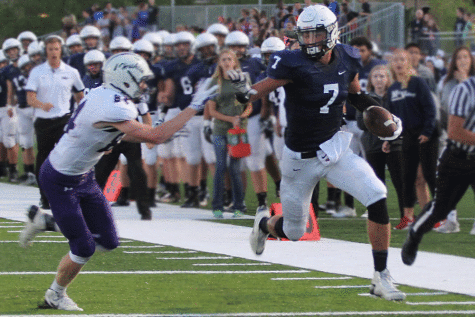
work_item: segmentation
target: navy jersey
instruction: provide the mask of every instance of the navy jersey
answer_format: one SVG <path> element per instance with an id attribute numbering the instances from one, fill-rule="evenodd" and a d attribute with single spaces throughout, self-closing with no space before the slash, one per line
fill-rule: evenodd
<path id="1" fill-rule="evenodd" d="M 85 87 L 84 93 L 85 95 L 88 94 L 91 89 L 96 88 L 102 85 L 103 81 L 103 79 L 102 72 L 100 75 L 93 77 L 89 75 L 91 74 L 86 74 L 82 79 L 83 82 Z"/>
<path id="2" fill-rule="evenodd" d="M 276 52 L 272 56 L 267 69 L 268 77 L 275 79 L 287 79 L 292 81 L 284 86 L 286 96 L 285 103 L 288 124 L 285 135 L 285 143 L 291 150 L 299 152 L 316 151 L 320 144 L 328 140 L 340 129 L 343 115 L 343 104 L 347 98 L 349 85 L 361 69 L 361 61 L 359 51 L 349 45 L 337 44 L 332 52 L 332 61 L 327 65 L 315 62 L 305 56 L 301 50 Z"/>
<path id="3" fill-rule="evenodd" d="M 207 63 L 203 61 L 200 62 L 194 65 L 188 70 L 186 75 L 190 80 L 191 84 L 195 90 L 202 82 L 202 81 L 212 76 L 216 68 L 217 64 L 215 63 Z M 204 111 L 200 111 L 195 115 L 203 115 Z"/>
<path id="4" fill-rule="evenodd" d="M 27 79 L 22 73 L 19 68 L 14 66 L 11 64 L 4 69 L 6 79 L 10 80 L 14 87 L 18 103 L 20 108 L 24 108 L 28 107 L 27 102 L 26 96 L 26 92 L 24 89 L 27 83 Z"/>
<path id="5" fill-rule="evenodd" d="M 245 72 L 249 73 L 249 74 L 251 81 L 252 85 L 253 84 L 257 82 L 257 78 L 262 72 L 266 70 L 266 68 L 262 63 L 260 59 L 251 57 L 250 57 L 239 60 L 242 71 Z"/>
<path id="6" fill-rule="evenodd" d="M 146 82 L 149 89 L 149 93 L 147 96 L 147 100 L 146 100 L 149 110 L 149 112 L 153 112 L 157 111 L 157 104 L 158 86 L 158 82 L 165 79 L 165 71 L 163 67 L 162 67 L 160 63 L 158 63 L 151 66 L 150 67 L 150 68 L 154 74 L 154 78 Z"/>
<path id="7" fill-rule="evenodd" d="M 68 59 L 67 63 L 71 66 L 77 69 L 79 73 L 81 78 L 85 76 L 87 71 L 87 70 L 84 64 L 84 57 L 86 53 L 87 52 L 81 52 L 83 53 L 78 53 L 71 55 Z M 103 52 L 105 56 L 106 59 L 111 56 L 111 54 L 107 52 Z"/>
<path id="8" fill-rule="evenodd" d="M 180 59 L 176 59 L 168 63 L 165 67 L 165 78 L 169 78 L 173 80 L 175 88 L 175 93 L 173 105 L 169 108 L 174 108 L 178 107 L 182 110 L 186 108 L 190 104 L 192 99 L 192 95 L 194 90 L 190 80 L 187 75 L 187 72 L 191 67 L 199 62 L 195 57 L 190 64 L 183 63 Z"/>
<path id="9" fill-rule="evenodd" d="M 0 107 L 5 107 L 7 102 L 7 86 L 6 77 L 4 72 L 5 68 L 4 68 L 0 70 Z"/>

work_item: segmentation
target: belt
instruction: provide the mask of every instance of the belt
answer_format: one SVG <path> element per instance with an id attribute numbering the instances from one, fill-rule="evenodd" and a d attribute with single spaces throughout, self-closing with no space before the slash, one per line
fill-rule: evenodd
<path id="1" fill-rule="evenodd" d="M 301 159 L 308 159 L 312 158 L 317 157 L 317 151 L 320 150 L 320 147 L 316 147 L 318 148 L 314 151 L 302 152 L 300 152 Z"/>
<path id="2" fill-rule="evenodd" d="M 459 159 L 471 160 L 475 160 L 475 153 L 469 152 L 457 147 L 455 144 L 448 144 L 447 149 L 450 150 L 452 156 L 453 156 Z"/>

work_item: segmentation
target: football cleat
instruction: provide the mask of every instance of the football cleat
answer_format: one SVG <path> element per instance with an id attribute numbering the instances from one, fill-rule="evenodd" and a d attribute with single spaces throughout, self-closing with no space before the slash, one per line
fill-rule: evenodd
<path id="1" fill-rule="evenodd" d="M 32 241 L 36 235 L 42 232 L 46 231 L 46 214 L 37 206 L 33 205 L 28 209 L 27 220 L 24 228 L 21 232 L 19 238 L 19 243 L 21 247 L 26 248 L 32 245 Z"/>
<path id="2" fill-rule="evenodd" d="M 45 304 L 50 307 L 54 309 L 70 311 L 83 311 L 83 309 L 78 307 L 78 305 L 65 293 L 62 295 L 51 289 L 48 289 L 45 294 Z"/>
<path id="3" fill-rule="evenodd" d="M 22 183 L 25 185 L 37 185 L 37 182 L 35 174 L 29 172 L 26 174 L 26 178 L 24 182 Z"/>
<path id="4" fill-rule="evenodd" d="M 332 217 L 337 218 L 342 218 L 355 217 L 357 216 L 356 211 L 354 208 L 352 208 L 345 206 L 341 206 L 338 211 L 333 214 L 332 213 Z"/>
<path id="5" fill-rule="evenodd" d="M 409 227 L 413 222 L 414 221 L 405 216 L 404 215 L 402 219 L 401 217 L 400 223 L 393 229 L 400 230 L 405 230 L 409 229 Z"/>
<path id="6" fill-rule="evenodd" d="M 456 219 L 455 221 L 447 219 L 447 220 L 442 221 L 439 227 L 432 229 L 435 231 L 439 233 L 455 233 L 460 232 L 460 225 L 458 221 Z"/>
<path id="7" fill-rule="evenodd" d="M 421 240 L 419 237 L 419 239 L 415 237 L 415 234 L 412 229 L 409 232 L 405 242 L 404 243 L 401 250 L 401 255 L 403 263 L 407 265 L 412 265 L 414 262 L 416 258 L 418 249 L 418 246 Z"/>
<path id="8" fill-rule="evenodd" d="M 270 213 L 268 207 L 262 206 L 257 209 L 255 217 L 254 222 L 253 228 L 249 239 L 252 251 L 258 255 L 262 254 L 264 250 L 266 241 L 270 233 L 265 233 L 259 226 L 261 220 L 266 217 L 270 219 Z"/>
<path id="9" fill-rule="evenodd" d="M 214 210 L 212 211 L 214 218 L 220 219 L 223 218 L 223 214 L 221 210 Z"/>
<path id="10" fill-rule="evenodd" d="M 201 207 L 205 207 L 207 206 L 209 197 L 209 192 L 208 194 L 207 190 L 201 190 L 199 194 L 199 204 Z"/>
<path id="11" fill-rule="evenodd" d="M 387 300 L 401 301 L 405 299 L 406 297 L 405 293 L 399 291 L 393 283 L 388 269 L 386 269 L 381 272 L 375 271 L 371 282 L 370 291 L 371 294 L 381 297 Z"/>

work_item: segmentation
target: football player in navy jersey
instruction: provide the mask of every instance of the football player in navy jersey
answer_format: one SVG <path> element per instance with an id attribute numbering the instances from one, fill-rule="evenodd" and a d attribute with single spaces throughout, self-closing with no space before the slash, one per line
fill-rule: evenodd
<path id="1" fill-rule="evenodd" d="M 22 90 L 26 82 L 18 67 L 18 61 L 22 53 L 22 46 L 19 40 L 12 38 L 8 38 L 2 45 L 2 50 L 5 55 L 9 59 L 10 63 L 3 71 L 5 74 L 7 85 L 7 103 L 0 115 L 1 127 L 3 134 L 3 144 L 7 150 L 8 164 L 8 175 L 9 181 L 15 183 L 19 182 L 16 166 L 18 162 L 18 154 L 19 148 L 16 140 L 16 136 L 18 128 L 18 123 L 16 111 L 16 96 L 15 92 Z"/>
<path id="2" fill-rule="evenodd" d="M 3 71 L 9 63 L 8 58 L 4 54 L 2 50 L 0 50 L 0 112 L 2 108 L 6 107 L 7 103 L 7 86 L 5 74 Z M 3 134 L 0 130 L 0 177 L 7 176 L 7 171 L 8 163 L 6 149 L 3 143 Z"/>
<path id="3" fill-rule="evenodd" d="M 27 54 L 21 56 L 16 64 L 17 67 L 12 67 L 9 76 L 9 80 L 13 85 L 9 85 L 9 89 L 13 89 L 16 99 L 18 107 L 15 106 L 18 118 L 18 128 L 19 142 L 22 149 L 22 154 L 24 169 L 24 174 L 18 178 L 18 181 L 23 182 L 27 185 L 31 185 L 36 184 L 36 179 L 34 165 L 35 160 L 34 147 L 34 128 L 33 124 L 34 118 L 34 109 L 27 104 L 25 87 L 28 79 L 29 73 L 35 64 L 29 57 Z"/>
<path id="4" fill-rule="evenodd" d="M 168 110 L 165 119 L 167 121 L 173 118 L 189 105 L 194 89 L 189 78 L 185 75 L 191 67 L 199 62 L 192 52 L 192 48 L 195 38 L 190 32 L 185 31 L 181 31 L 174 36 L 174 48 L 177 58 L 171 61 L 165 65 L 165 85 L 163 93 Z M 168 169 L 167 174 L 169 177 L 171 197 L 164 197 L 162 202 L 178 202 L 180 198 L 179 183 L 180 179 L 184 182 L 186 188 L 189 182 L 187 168 L 183 146 L 187 132 L 186 127 L 177 133 L 171 141 L 161 146 L 161 154 L 165 161 L 164 166 Z"/>
<path id="5" fill-rule="evenodd" d="M 193 207 L 206 206 L 208 196 L 206 183 L 208 167 L 211 172 L 213 178 L 214 176 L 216 157 L 212 143 L 206 141 L 207 136 L 210 141 L 210 135 L 206 136 L 204 128 L 205 124 L 209 127 L 211 122 L 209 117 L 205 112 L 200 112 L 186 124 L 189 132 L 185 145 L 186 159 L 190 170 L 189 187 L 190 195 L 182 207 Z M 200 62 L 190 67 L 186 74 L 190 81 L 191 86 L 196 90 L 204 80 L 211 77 L 215 70 L 219 52 L 218 41 L 216 37 L 210 33 L 206 32 L 197 36 L 193 48 L 196 55 Z M 201 163 L 204 157 L 206 164 Z"/>
<path id="6" fill-rule="evenodd" d="M 371 293 L 389 300 L 403 300 L 406 296 L 395 287 L 386 267 L 390 237 L 390 226 L 386 203 L 387 190 L 366 161 L 349 150 L 351 134 L 340 130 L 343 114 L 343 106 L 347 98 L 360 111 L 378 103 L 367 95 L 361 93 L 357 74 L 361 68 L 361 62 L 358 50 L 348 45 L 337 44 L 339 34 L 337 20 L 334 14 L 326 6 L 314 5 L 304 9 L 297 22 L 297 35 L 302 50 L 281 51 L 272 55 L 267 71 L 269 77 L 252 86 L 246 84 L 244 74 L 234 71 L 228 71 L 238 92 L 237 97 L 242 102 L 254 101 L 281 86 L 285 89 L 286 97 L 285 105 L 288 123 L 285 135 L 285 146 L 281 163 L 282 171 L 281 196 L 283 215 L 270 216 L 268 208 L 258 209 L 250 239 L 251 248 L 257 254 L 262 254 L 268 235 L 298 241 L 305 232 L 312 192 L 317 182 L 324 177 L 333 184 L 357 198 L 368 210 L 368 229 L 369 239 L 372 246 L 375 271 L 370 288 Z M 402 130 L 401 122 L 396 116 L 392 116 L 398 127 L 391 139 L 398 137 Z"/>
<path id="7" fill-rule="evenodd" d="M 103 82 L 102 69 L 103 64 L 106 60 L 105 56 L 101 51 L 97 50 L 91 50 L 84 55 L 84 64 L 87 69 L 86 75 L 82 78 L 85 88 L 84 93 L 86 94 L 92 89 L 101 86 Z"/>

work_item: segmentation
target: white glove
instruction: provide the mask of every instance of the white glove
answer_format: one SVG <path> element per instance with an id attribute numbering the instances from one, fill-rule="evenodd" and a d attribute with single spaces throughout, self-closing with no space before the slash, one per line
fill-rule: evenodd
<path id="1" fill-rule="evenodd" d="M 246 73 L 240 72 L 242 71 L 232 70 L 228 70 L 227 73 L 229 77 L 231 80 L 232 84 L 241 96 L 237 96 L 240 97 L 244 97 L 242 98 L 238 98 L 239 102 L 244 103 L 249 100 L 251 95 L 253 95 L 257 94 L 257 91 L 251 88 L 251 86 L 247 80 Z"/>
<path id="2" fill-rule="evenodd" d="M 208 78 L 202 83 L 197 91 L 194 95 L 190 104 L 189 107 L 196 111 L 200 111 L 204 109 L 204 106 L 207 101 L 212 98 L 217 94 L 214 93 L 218 90 L 218 85 L 211 86 L 212 79 Z"/>
<path id="3" fill-rule="evenodd" d="M 393 113 L 393 120 L 396 124 L 397 125 L 397 129 L 394 131 L 393 136 L 387 137 L 379 137 L 380 140 L 387 141 L 391 141 L 397 139 L 400 135 L 403 129 L 401 119 L 396 116 Z"/>

